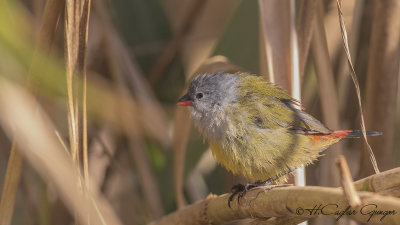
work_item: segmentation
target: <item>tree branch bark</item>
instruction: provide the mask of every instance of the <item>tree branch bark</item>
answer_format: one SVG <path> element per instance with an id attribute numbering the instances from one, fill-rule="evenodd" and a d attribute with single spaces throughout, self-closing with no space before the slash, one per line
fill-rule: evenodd
<path id="1" fill-rule="evenodd" d="M 400 168 L 396 168 L 382 173 L 365 178 L 354 183 L 362 202 L 361 206 L 356 208 L 350 208 L 344 195 L 342 188 L 315 187 L 311 186 L 305 187 L 292 186 L 288 187 L 279 187 L 268 190 L 261 188 L 255 188 L 246 193 L 246 195 L 241 199 L 239 204 L 236 197 L 231 204 L 232 209 L 228 207 L 227 202 L 230 194 L 224 194 L 219 196 L 211 195 L 206 199 L 192 204 L 149 224 L 151 225 L 182 224 L 221 224 L 240 219 L 251 218 L 256 219 L 253 224 L 295 224 L 308 219 L 324 215 L 339 219 L 345 217 L 369 224 L 400 224 L 400 199 L 396 198 L 400 195 Z M 373 212 L 387 214 L 386 216 L 382 215 L 372 215 Z M 378 193 L 372 193 L 368 191 L 373 191 Z M 389 194 L 394 196 L 386 196 Z"/>

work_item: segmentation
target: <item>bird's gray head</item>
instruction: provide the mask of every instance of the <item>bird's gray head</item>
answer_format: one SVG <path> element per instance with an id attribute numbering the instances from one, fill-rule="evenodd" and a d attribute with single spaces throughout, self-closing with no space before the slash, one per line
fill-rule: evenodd
<path id="1" fill-rule="evenodd" d="M 197 76 L 191 81 L 188 92 L 183 97 L 178 100 L 178 105 L 185 106 L 193 106 L 192 115 L 200 129 L 207 132 L 205 129 L 213 129 L 221 125 L 223 118 L 223 109 L 236 100 L 236 96 L 238 85 L 238 76 L 235 74 L 219 72 L 220 73 L 206 74 Z"/>

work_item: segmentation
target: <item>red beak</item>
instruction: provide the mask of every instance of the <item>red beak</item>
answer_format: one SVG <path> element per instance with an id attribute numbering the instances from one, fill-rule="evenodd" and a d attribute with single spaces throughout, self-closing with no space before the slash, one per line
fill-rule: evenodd
<path id="1" fill-rule="evenodd" d="M 193 101 L 192 100 L 188 94 L 186 94 L 178 100 L 177 105 L 180 106 L 191 106 L 193 105 Z"/>

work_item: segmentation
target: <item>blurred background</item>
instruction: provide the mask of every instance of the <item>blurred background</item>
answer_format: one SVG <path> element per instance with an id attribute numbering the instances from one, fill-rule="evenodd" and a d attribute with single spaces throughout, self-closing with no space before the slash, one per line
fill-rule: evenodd
<path id="1" fill-rule="evenodd" d="M 230 191 L 232 186 L 246 180 L 233 176 L 215 162 L 207 144 L 194 127 L 186 109 L 176 107 L 176 100 L 184 93 L 191 76 L 201 73 L 221 71 L 235 72 L 245 71 L 260 75 L 280 85 L 293 94 L 301 89 L 301 101 L 307 112 L 319 119 L 332 129 L 360 129 L 360 111 L 343 45 L 336 0 L 299 0 L 295 1 L 267 0 L 185 0 L 75 1 L 51 0 L 0 0 L 0 186 L 2 193 L 0 209 L 0 224 L 25 224 L 32 225 L 96 223 L 103 220 L 111 224 L 146 224 L 183 206 L 205 198 L 209 193 L 222 194 Z M 360 87 L 367 130 L 383 131 L 384 136 L 368 138 L 381 171 L 400 166 L 399 111 L 398 82 L 400 54 L 400 1 L 346 0 L 341 7 L 348 34 L 349 47 Z M 332 146 L 320 160 L 306 169 L 307 185 L 341 186 L 335 163 L 338 154 L 345 155 L 355 180 L 374 173 L 363 139 L 351 139 Z M 310 220 L 310 224 L 335 224 L 331 219 Z M 351 222 L 341 219 L 342 224 Z"/>

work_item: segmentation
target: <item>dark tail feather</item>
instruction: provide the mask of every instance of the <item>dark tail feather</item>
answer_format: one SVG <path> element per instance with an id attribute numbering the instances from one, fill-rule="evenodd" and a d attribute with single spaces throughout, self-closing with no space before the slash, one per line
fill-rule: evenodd
<path id="1" fill-rule="evenodd" d="M 336 130 L 332 133 L 336 136 L 343 138 L 355 138 L 362 137 L 363 135 L 361 130 Z M 374 131 L 366 131 L 366 135 L 369 136 L 378 136 L 383 134 L 382 132 Z"/>

